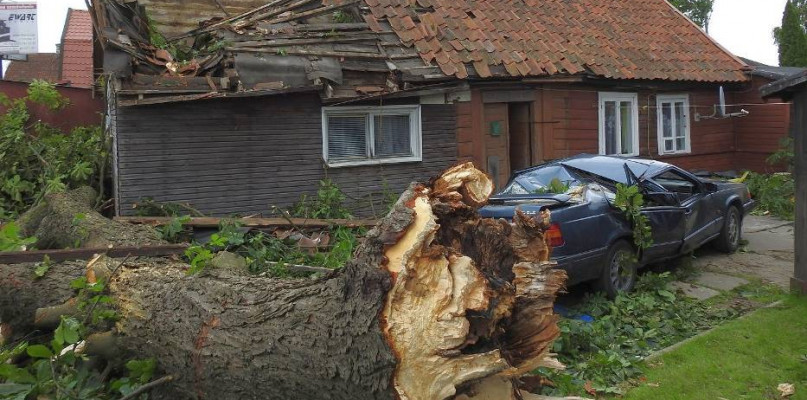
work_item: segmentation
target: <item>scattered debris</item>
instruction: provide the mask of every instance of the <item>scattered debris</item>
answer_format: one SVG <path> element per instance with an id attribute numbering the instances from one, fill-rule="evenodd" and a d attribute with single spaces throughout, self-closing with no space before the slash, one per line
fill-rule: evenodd
<path id="1" fill-rule="evenodd" d="M 777 386 L 777 390 L 779 391 L 782 398 L 785 398 L 791 396 L 796 393 L 795 392 L 795 386 L 792 384 L 786 383 L 782 383 Z"/>

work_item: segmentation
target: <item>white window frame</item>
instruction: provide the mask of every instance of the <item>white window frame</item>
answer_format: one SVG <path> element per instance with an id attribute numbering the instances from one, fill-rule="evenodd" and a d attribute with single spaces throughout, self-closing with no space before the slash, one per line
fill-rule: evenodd
<path id="1" fill-rule="evenodd" d="M 599 122 L 598 126 L 599 132 L 599 154 L 606 155 L 605 120 L 605 113 L 604 106 L 606 101 L 627 101 L 631 102 L 632 110 L 632 115 L 633 133 L 631 138 L 633 152 L 622 154 L 612 154 L 618 156 L 627 157 L 639 155 L 639 128 L 638 97 L 637 93 L 615 92 L 599 92 Z M 621 136 L 617 136 L 617 148 L 621 149 Z M 621 126 L 618 126 L 617 131 L 620 131 Z"/>
<path id="2" fill-rule="evenodd" d="M 689 94 L 669 94 L 665 95 L 658 95 L 656 101 L 658 154 L 662 155 L 687 154 L 691 153 L 691 128 Z M 672 112 L 675 112 L 674 103 L 683 101 L 683 108 L 685 116 L 685 149 L 676 149 L 677 145 L 675 140 L 676 120 L 674 116 L 671 124 L 673 136 L 673 144 L 674 150 L 670 151 L 665 151 L 663 131 L 663 120 L 662 105 L 665 103 L 670 103 Z"/>
<path id="3" fill-rule="evenodd" d="M 394 106 L 364 106 L 322 107 L 322 153 L 323 159 L 329 167 L 343 167 L 352 166 L 386 164 L 422 161 L 422 144 L 421 109 L 420 105 L 398 105 Z M 328 116 L 356 116 L 365 114 L 368 118 L 367 151 L 367 159 L 342 161 L 329 159 L 328 148 Z M 412 149 L 412 156 L 402 157 L 391 157 L 375 158 L 374 122 L 374 118 L 379 115 L 409 115 L 410 121 L 410 145 Z"/>

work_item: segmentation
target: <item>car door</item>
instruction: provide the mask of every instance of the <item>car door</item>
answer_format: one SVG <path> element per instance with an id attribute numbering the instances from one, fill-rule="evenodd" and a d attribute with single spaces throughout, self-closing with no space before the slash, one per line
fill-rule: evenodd
<path id="1" fill-rule="evenodd" d="M 712 193 L 705 190 L 701 182 L 693 176 L 677 168 L 672 167 L 654 176 L 653 181 L 675 195 L 678 200 L 683 211 L 684 225 L 684 234 L 682 247 L 679 253 L 685 253 L 693 250 L 711 238 L 714 228 L 715 214 L 711 211 L 715 208 L 711 206 L 712 198 Z"/>
<path id="2" fill-rule="evenodd" d="M 645 262 L 672 257 L 678 254 L 683 243 L 686 227 L 685 208 L 681 206 L 676 195 L 651 181 L 643 181 L 641 185 L 645 203 L 642 209 L 642 214 L 646 216 L 650 222 L 653 242 L 650 247 L 644 250 L 642 259 Z"/>

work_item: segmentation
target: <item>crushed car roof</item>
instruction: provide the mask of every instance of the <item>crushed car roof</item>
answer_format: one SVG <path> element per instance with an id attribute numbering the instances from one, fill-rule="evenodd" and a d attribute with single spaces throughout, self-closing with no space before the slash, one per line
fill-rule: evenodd
<path id="1" fill-rule="evenodd" d="M 629 184 L 631 179 L 626 172 L 625 167 L 629 168 L 634 175 L 639 178 L 646 176 L 654 175 L 664 169 L 670 167 L 670 164 L 658 161 L 636 158 L 626 158 L 614 156 L 583 154 L 551 162 L 516 172 L 518 174 L 532 170 L 558 164 L 596 175 L 615 182 Z"/>

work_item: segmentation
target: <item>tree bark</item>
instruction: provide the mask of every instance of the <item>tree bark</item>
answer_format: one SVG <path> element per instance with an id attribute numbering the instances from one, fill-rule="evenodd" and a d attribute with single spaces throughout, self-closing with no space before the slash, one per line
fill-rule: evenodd
<path id="1" fill-rule="evenodd" d="M 543 232 L 549 225 L 549 212 L 532 217 L 518 213 L 513 223 L 478 218 L 476 210 L 492 192 L 490 179 L 467 163 L 449 170 L 429 185 L 413 184 L 379 225 L 370 231 L 352 259 L 341 269 L 318 280 L 293 281 L 251 276 L 239 276 L 213 268 L 194 276 L 185 276 L 186 264 L 165 259 L 134 260 L 111 277 L 109 288 L 121 315 L 113 331 L 121 352 L 137 357 L 156 357 L 161 371 L 175 379 L 152 390 L 154 398 L 241 399 L 376 399 L 517 398 L 517 378 L 539 366 L 560 367 L 548 352 L 559 331 L 551 308 L 556 294 L 566 280 L 563 271 L 553 270 Z M 0 276 L 0 305 L 12 304 L 6 297 L 7 281 Z M 58 269 L 65 286 L 75 271 Z M 45 295 L 52 305 L 61 304 L 65 297 Z"/>

